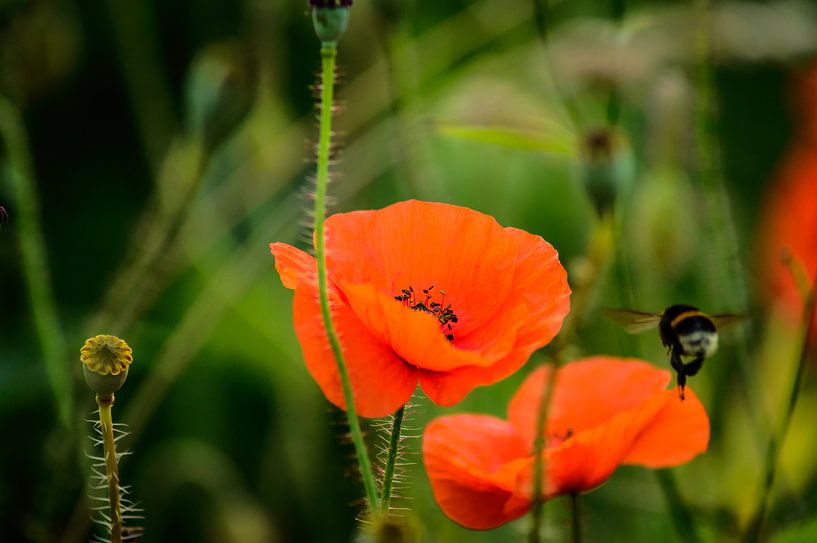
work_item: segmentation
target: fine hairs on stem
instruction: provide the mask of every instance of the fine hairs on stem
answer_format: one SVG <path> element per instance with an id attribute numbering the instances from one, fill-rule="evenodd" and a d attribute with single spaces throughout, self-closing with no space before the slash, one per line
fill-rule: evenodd
<path id="1" fill-rule="evenodd" d="M 314 216 L 319 295 L 322 319 L 337 365 L 342 385 L 348 422 L 352 441 L 354 445 L 366 494 L 367 506 L 372 517 L 378 514 L 378 500 L 375 480 L 366 446 L 357 416 L 352 388 L 343 353 L 332 319 L 328 294 L 325 246 L 325 224 L 327 189 L 329 178 L 329 168 L 332 127 L 332 116 L 335 69 L 337 50 L 336 43 L 323 41 L 321 48 L 321 72 L 319 141 L 318 145 Z"/>
<path id="2" fill-rule="evenodd" d="M 381 489 L 381 514 L 388 515 L 390 510 L 393 486 L 395 475 L 395 468 L 398 459 L 400 446 L 402 440 L 401 434 L 406 407 L 404 404 L 392 417 L 391 424 L 386 426 L 386 436 L 388 440 L 383 471 Z"/>
<path id="3" fill-rule="evenodd" d="M 407 475 L 406 468 L 414 463 L 407 459 L 414 452 L 407 449 L 407 440 L 421 437 L 420 428 L 409 426 L 415 406 L 414 402 L 410 401 L 393 414 L 374 426 L 377 430 L 378 434 L 376 461 L 376 469 L 381 491 L 380 512 L 385 518 L 392 515 L 399 516 L 399 511 L 405 511 L 407 507 L 398 507 L 394 505 L 395 500 L 401 499 L 399 493 L 405 488 Z"/>
<path id="4" fill-rule="evenodd" d="M 100 335 L 87 339 L 80 351 L 83 375 L 88 386 L 96 395 L 98 420 L 89 420 L 93 425 L 96 435 L 90 437 L 94 447 L 102 448 L 102 455 L 86 454 L 92 460 L 89 498 L 93 501 L 92 520 L 104 528 L 105 534 L 92 540 L 96 543 L 119 543 L 136 540 L 141 536 L 142 528 L 127 526 L 130 522 L 143 519 L 140 508 L 128 498 L 131 488 L 120 485 L 119 462 L 126 453 L 117 451 L 119 441 L 128 435 L 124 425 L 113 423 L 112 407 L 115 400 L 114 394 L 125 382 L 133 356 L 130 346 L 123 340 L 115 336 Z"/>

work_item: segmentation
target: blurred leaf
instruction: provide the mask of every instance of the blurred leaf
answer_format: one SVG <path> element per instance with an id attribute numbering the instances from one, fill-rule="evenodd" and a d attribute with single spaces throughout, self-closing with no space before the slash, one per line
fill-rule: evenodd
<path id="1" fill-rule="evenodd" d="M 520 150 L 538 151 L 550 154 L 554 154 L 572 158 L 576 156 L 576 146 L 572 137 L 566 134 L 548 134 L 523 130 L 509 127 L 495 126 L 463 125 L 441 123 L 436 126 L 437 130 L 444 135 L 455 138 L 480 142 Z"/>
<path id="2" fill-rule="evenodd" d="M 775 543 L 811 543 L 817 540 L 817 519 L 811 519 L 810 521 L 790 527 L 779 534 L 772 540 Z"/>

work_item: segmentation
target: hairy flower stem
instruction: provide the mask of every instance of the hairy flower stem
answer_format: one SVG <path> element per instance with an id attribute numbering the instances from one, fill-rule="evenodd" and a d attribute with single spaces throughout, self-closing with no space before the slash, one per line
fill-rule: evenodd
<path id="1" fill-rule="evenodd" d="M 18 109 L 10 100 L 0 95 L 0 137 L 5 148 L 5 158 L 3 166 L 6 171 L 14 201 L 12 220 L 19 234 L 22 271 L 27 287 L 29 301 L 45 368 L 45 372 L 55 400 L 59 422 L 64 429 L 70 429 L 73 424 L 73 407 L 72 378 L 64 359 L 64 340 L 52 294 L 45 242 L 43 236 L 37 190 L 27 140 Z"/>
<path id="2" fill-rule="evenodd" d="M 587 274 L 575 285 L 571 311 L 551 353 L 554 363 L 550 379 L 546 380 L 545 389 L 537 413 L 533 455 L 534 461 L 532 496 L 532 521 L 528 539 L 529 543 L 541 543 L 540 528 L 542 522 L 544 501 L 542 499 L 546 466 L 543 458 L 547 421 L 557 373 L 562 360 L 562 351 L 569 343 L 579 326 L 580 320 L 586 312 L 596 286 L 606 267 L 612 253 L 615 222 L 613 214 L 607 214 L 599 218 L 588 249 L 587 260 Z"/>
<path id="3" fill-rule="evenodd" d="M 122 543 L 122 516 L 120 504 L 120 493 L 117 455 L 113 431 L 112 408 L 115 399 L 113 394 L 102 396 L 97 393 L 96 398 L 99 409 L 99 417 L 103 442 L 105 464 L 108 488 L 111 530 L 110 535 L 111 543 Z"/>
<path id="4" fill-rule="evenodd" d="M 382 515 L 388 515 L 390 507 L 391 497 L 394 475 L 394 471 L 399 449 L 401 438 L 401 432 L 405 409 L 405 404 L 394 414 L 388 453 L 384 472 L 380 506 Z"/>
<path id="5" fill-rule="evenodd" d="M 572 539 L 573 543 L 582 543 L 582 532 L 581 513 L 578 493 L 575 492 L 570 494 L 570 499 L 572 523 Z"/>
<path id="6" fill-rule="evenodd" d="M 770 498 L 771 491 L 774 485 L 779 461 L 779 453 L 787 433 L 799 395 L 806 366 L 811 354 L 811 346 L 817 344 L 817 334 L 815 334 L 817 301 L 817 279 L 816 277 L 804 305 L 803 325 L 805 329 L 804 337 L 797 368 L 786 408 L 777 434 L 770 437 L 765 456 L 763 486 L 756 509 L 743 540 L 752 543 L 761 541 L 765 518 Z"/>
<path id="7" fill-rule="evenodd" d="M 327 187 L 329 178 L 329 155 L 330 151 L 335 65 L 337 51 L 335 43 L 323 42 L 321 49 L 322 64 L 320 104 L 320 120 L 314 215 L 315 221 L 316 253 L 320 304 L 323 323 L 336 361 L 342 385 L 348 422 L 352 439 L 356 452 L 370 512 L 374 517 L 377 513 L 378 500 L 375 480 L 366 446 L 363 437 L 356 411 L 351 383 L 340 342 L 332 320 L 328 296 L 325 245 L 325 226 Z"/>

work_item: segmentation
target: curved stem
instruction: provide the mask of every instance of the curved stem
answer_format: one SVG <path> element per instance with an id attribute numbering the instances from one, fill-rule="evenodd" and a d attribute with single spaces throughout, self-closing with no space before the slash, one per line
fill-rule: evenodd
<path id="1" fill-rule="evenodd" d="M 65 430 L 73 425 L 73 408 L 72 377 L 64 359 L 64 339 L 52 293 L 45 241 L 43 237 L 37 187 L 26 136 L 17 107 L 4 96 L 0 96 L 0 133 L 5 149 L 6 162 L 3 166 L 7 171 L 15 206 L 12 218 L 19 232 L 22 273 L 25 279 L 33 319 L 49 384 L 53 393 L 60 423 Z"/>
<path id="2" fill-rule="evenodd" d="M 388 454 L 385 467 L 384 474 L 381 498 L 381 512 L 385 515 L 389 514 L 394 475 L 394 470 L 401 440 L 401 432 L 405 409 L 404 404 L 394 415 L 391 432 Z"/>
<path id="3" fill-rule="evenodd" d="M 120 493 L 118 467 L 118 462 L 113 431 L 112 412 L 112 406 L 114 402 L 114 394 L 108 396 L 95 396 L 99 409 L 99 417 L 103 442 L 105 465 L 107 478 L 111 528 L 110 537 L 111 543 L 122 543 L 122 517 L 120 503 Z"/>
<path id="4" fill-rule="evenodd" d="M 348 422 L 350 427 L 351 438 L 356 451 L 370 512 L 374 515 L 377 510 L 378 501 L 375 481 L 356 411 L 353 392 L 343 352 L 332 319 L 328 296 L 325 248 L 325 212 L 329 169 L 335 62 L 337 51 L 335 43 L 325 43 L 321 47 L 322 69 L 321 76 L 320 121 L 314 216 L 315 222 L 316 252 L 320 305 L 323 322 L 337 365 L 342 385 Z"/>
<path id="5" fill-rule="evenodd" d="M 748 542 L 756 542 L 761 540 L 765 518 L 771 493 L 776 477 L 780 449 L 787 434 L 798 398 L 807 363 L 811 355 L 810 346 L 817 344 L 817 312 L 817 279 L 816 277 L 804 306 L 803 326 L 806 328 L 798 364 L 789 397 L 777 436 L 773 434 L 769 441 L 765 456 L 763 486 L 756 510 L 749 525 L 744 539 Z"/>

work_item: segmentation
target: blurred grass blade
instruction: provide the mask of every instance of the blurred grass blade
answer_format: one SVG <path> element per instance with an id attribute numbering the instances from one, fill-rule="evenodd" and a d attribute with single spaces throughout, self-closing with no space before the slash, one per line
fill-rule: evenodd
<path id="1" fill-rule="evenodd" d="M 19 232 L 22 271 L 27 289 L 42 358 L 48 380 L 54 396 L 60 423 L 65 428 L 71 428 L 73 407 L 72 378 L 64 359 L 64 340 L 51 288 L 45 242 L 40 221 L 39 199 L 27 139 L 19 113 L 15 105 L 5 97 L 0 96 L 0 136 L 5 147 L 2 159 L 3 174 L 9 181 L 15 201 L 14 221 Z"/>
<path id="2" fill-rule="evenodd" d="M 484 143 L 519 150 L 535 151 L 572 158 L 576 156 L 576 147 L 574 139 L 568 134 L 541 133 L 509 127 L 495 126 L 465 125 L 442 123 L 436 125 L 437 131 L 443 135 L 454 138 Z"/>

